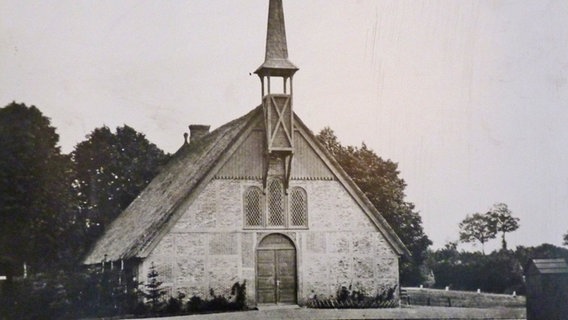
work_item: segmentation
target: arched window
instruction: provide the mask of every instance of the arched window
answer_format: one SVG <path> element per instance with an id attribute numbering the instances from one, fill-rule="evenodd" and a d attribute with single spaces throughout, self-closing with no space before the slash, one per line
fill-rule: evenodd
<path id="1" fill-rule="evenodd" d="M 290 196 L 290 226 L 295 227 L 308 227 L 307 214 L 308 210 L 307 203 L 307 193 L 303 188 L 299 187 L 295 187 L 291 189 Z"/>
<path id="2" fill-rule="evenodd" d="M 268 187 L 268 200 L 267 204 L 268 210 L 267 222 L 267 226 L 273 227 L 274 226 L 285 226 L 284 203 L 284 194 L 283 185 L 281 181 L 275 179 L 270 181 Z"/>
<path id="3" fill-rule="evenodd" d="M 259 186 L 250 186 L 245 189 L 243 195 L 243 227 L 252 229 L 263 228 L 280 229 L 285 228 L 308 228 L 308 198 L 306 190 L 300 187 L 291 187 L 287 195 L 284 191 L 284 186 L 282 181 L 278 179 L 272 179 L 268 181 L 266 190 L 264 192 Z"/>
<path id="4" fill-rule="evenodd" d="M 253 186 L 246 189 L 244 196 L 244 204 L 245 226 L 250 227 L 259 227 L 263 226 L 264 207 L 264 203 L 261 189 Z"/>

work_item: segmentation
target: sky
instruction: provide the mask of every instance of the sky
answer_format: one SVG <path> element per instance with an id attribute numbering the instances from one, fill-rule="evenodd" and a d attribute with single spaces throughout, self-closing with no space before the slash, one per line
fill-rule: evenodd
<path id="1" fill-rule="evenodd" d="M 507 236 L 510 247 L 546 244 L 562 245 L 562 235 L 568 232 L 568 15 L 568 1 L 446 0 L 419 1 L 319 0 L 283 0 L 290 60 L 300 68 L 294 78 L 294 110 L 315 133 L 329 125 L 344 145 L 366 144 L 382 157 L 398 163 L 401 177 L 407 182 L 407 200 L 414 203 L 422 216 L 425 231 L 437 249 L 458 238 L 458 224 L 468 214 L 486 212 L 494 203 L 505 202 L 520 221 L 521 228 Z M 188 124 L 210 124 L 213 129 L 248 112 L 260 103 L 260 80 L 252 73 L 264 60 L 268 0 L 201 0 L 181 1 L 133 0 L 114 1 L 62 0 L 34 1 L 4 0 L 0 2 L 0 103 L 3 107 L 13 101 L 37 106 L 57 129 L 63 152 L 69 152 L 95 128 L 105 125 L 113 128 L 126 124 L 145 134 L 149 140 L 168 152 L 174 152 L 181 146 Z M 486 245 L 486 250 L 498 248 L 501 244 L 497 238 Z M 462 245 L 463 250 L 481 249 Z"/>

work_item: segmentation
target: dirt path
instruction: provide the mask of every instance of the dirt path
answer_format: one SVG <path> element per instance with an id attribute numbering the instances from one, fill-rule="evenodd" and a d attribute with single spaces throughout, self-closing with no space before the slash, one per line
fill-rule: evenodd
<path id="1" fill-rule="evenodd" d="M 526 310 L 523 308 L 489 308 L 485 309 L 475 308 L 420 307 L 414 306 L 395 309 L 316 309 L 300 308 L 270 309 L 254 311 L 222 313 L 203 315 L 180 316 L 165 318 L 154 318 L 157 319 L 180 320 L 193 320 L 197 319 L 216 320 L 235 320 L 276 319 L 526 319 Z"/>

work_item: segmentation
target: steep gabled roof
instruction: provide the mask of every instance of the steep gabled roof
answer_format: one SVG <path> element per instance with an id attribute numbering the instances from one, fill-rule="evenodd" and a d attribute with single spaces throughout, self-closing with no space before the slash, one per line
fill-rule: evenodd
<path id="1" fill-rule="evenodd" d="M 184 200 L 191 196 L 196 197 L 205 183 L 215 174 L 214 169 L 223 158 L 228 158 L 228 150 L 237 148 L 239 144 L 237 141 L 245 136 L 246 132 L 254 127 L 253 123 L 263 115 L 261 105 L 244 116 L 225 124 L 196 142 L 182 147 L 147 187 L 108 228 L 92 249 L 84 260 L 84 264 L 94 264 L 105 260 L 114 261 L 133 258 L 145 258 L 165 233 L 177 220 L 181 213 L 176 210 Z M 400 255 L 411 255 L 394 231 L 365 195 L 356 185 L 333 157 L 325 149 L 305 124 L 294 114 L 296 128 L 302 132 L 308 142 L 366 214 L 367 214 L 396 253 Z"/>
<path id="2" fill-rule="evenodd" d="M 249 124 L 262 115 L 262 107 L 259 106 L 244 116 L 222 126 L 198 140 L 180 148 L 164 168 L 129 206 L 110 225 L 85 258 L 84 263 L 89 264 L 98 263 L 105 259 L 112 261 L 139 257 L 144 258 L 148 249 L 160 238 L 159 234 L 171 223 L 174 222 L 176 209 L 186 197 L 194 191 L 215 165 L 222 155 L 242 134 Z"/>

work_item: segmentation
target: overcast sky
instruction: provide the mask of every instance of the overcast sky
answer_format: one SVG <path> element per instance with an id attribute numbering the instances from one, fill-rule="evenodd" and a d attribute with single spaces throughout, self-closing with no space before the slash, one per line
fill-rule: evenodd
<path id="1" fill-rule="evenodd" d="M 301 69 L 294 77 L 295 111 L 315 133 L 329 125 L 344 144 L 358 145 L 363 141 L 380 155 L 397 163 L 407 186 L 408 200 L 415 203 L 423 218 L 425 230 L 437 248 L 458 238 L 458 223 L 469 213 L 487 211 L 495 202 L 505 202 L 520 220 L 521 228 L 509 236 L 510 246 L 549 243 L 560 245 L 568 227 L 568 1 L 393 1 L 283 0 L 290 58 Z M 263 62 L 268 0 L 118 1 L 35 1 L 1 0 L 0 5 L 0 103 L 4 106 L 14 100 L 38 107 L 59 131 L 61 148 L 67 153 L 95 127 L 130 125 L 167 152 L 175 152 L 189 123 L 210 124 L 215 128 L 246 113 L 261 102 L 259 78 L 248 75 Z M 501 243 L 494 239 L 487 248 L 497 248 Z"/>

